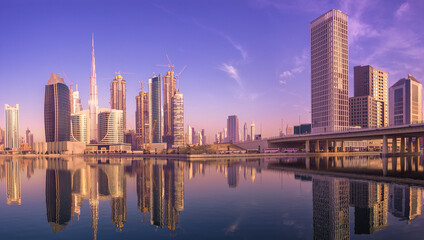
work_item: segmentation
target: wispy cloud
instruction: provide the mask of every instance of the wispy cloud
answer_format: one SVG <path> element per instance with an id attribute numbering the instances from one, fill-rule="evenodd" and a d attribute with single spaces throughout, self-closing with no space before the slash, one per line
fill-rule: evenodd
<path id="1" fill-rule="evenodd" d="M 262 8 L 267 7 L 276 8 L 274 9 L 283 10 L 299 10 L 307 12 L 314 12 L 319 13 L 323 11 L 327 10 L 331 8 L 331 3 L 327 0 L 316 0 L 314 1 L 306 0 L 288 1 L 274 0 L 255 0 L 254 5 Z"/>
<path id="2" fill-rule="evenodd" d="M 340 4 L 340 10 L 349 15 L 349 45 L 354 45 L 359 39 L 364 37 L 369 38 L 377 37 L 381 35 L 373 26 L 364 22 L 364 18 L 363 14 L 370 8 L 371 2 L 368 0 L 343 0 Z"/>
<path id="3" fill-rule="evenodd" d="M 284 85 L 285 84 L 287 83 L 287 79 L 291 79 L 292 78 L 297 74 L 301 73 L 305 70 L 307 66 L 309 61 L 309 57 L 307 49 L 304 49 L 300 55 L 294 57 L 293 59 L 294 67 L 289 70 L 286 70 L 282 72 L 279 76 L 280 78 L 279 83 Z"/>
<path id="4" fill-rule="evenodd" d="M 401 18 L 404 14 L 405 12 L 409 11 L 410 7 L 409 3 L 407 2 L 404 3 L 399 7 L 395 13 L 396 18 Z"/>
<path id="5" fill-rule="evenodd" d="M 234 79 L 241 89 L 243 86 L 242 81 L 240 77 L 237 69 L 232 65 L 225 63 L 224 63 L 218 68 L 222 71 L 226 72 L 229 76 L 230 78 Z"/>

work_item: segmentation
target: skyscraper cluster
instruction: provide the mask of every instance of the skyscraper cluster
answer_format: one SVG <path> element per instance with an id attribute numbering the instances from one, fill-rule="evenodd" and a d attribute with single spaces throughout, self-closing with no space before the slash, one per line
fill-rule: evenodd
<path id="1" fill-rule="evenodd" d="M 322 133 L 348 130 L 352 127 L 374 128 L 392 125 L 401 125 L 421 122 L 423 118 L 422 114 L 422 84 L 411 75 L 396 82 L 388 91 L 388 72 L 369 66 L 354 66 L 354 97 L 348 98 L 348 76 L 349 72 L 348 59 L 348 16 L 340 11 L 333 9 L 311 22 L 311 111 L 312 133 Z"/>
<path id="2" fill-rule="evenodd" d="M 250 141 L 259 140 L 260 138 L 260 134 L 258 135 L 256 134 L 255 123 L 252 121 L 249 128 L 246 122 L 244 124 L 242 130 L 239 126 L 239 120 L 237 115 L 232 115 L 227 117 L 227 127 L 222 130 L 224 131 L 219 131 L 215 136 L 215 143 L 219 144 L 220 143 L 234 143 Z"/>
<path id="3" fill-rule="evenodd" d="M 167 143 L 168 148 L 175 148 L 184 146 L 184 113 L 183 94 L 179 92 L 175 75 L 172 66 L 165 76 L 158 75 L 149 79 L 148 92 L 141 90 L 136 99 L 136 119 L 135 133 L 131 134 L 133 130 L 127 130 L 126 81 L 121 74 L 127 74 L 118 72 L 110 84 L 110 108 L 99 108 L 98 103 L 94 49 L 94 41 L 92 39 L 90 89 L 90 96 L 87 110 L 83 110 L 78 88 L 74 91 L 67 86 L 62 78 L 52 73 L 49 81 L 45 88 L 45 105 L 44 109 L 46 142 L 57 142 L 66 141 L 83 142 L 89 144 L 121 144 L 125 142 L 131 143 L 136 148 L 141 149 L 152 143 Z M 124 138 L 124 133 L 128 133 L 130 137 Z M 163 91 L 163 106 L 162 103 L 162 89 Z"/>

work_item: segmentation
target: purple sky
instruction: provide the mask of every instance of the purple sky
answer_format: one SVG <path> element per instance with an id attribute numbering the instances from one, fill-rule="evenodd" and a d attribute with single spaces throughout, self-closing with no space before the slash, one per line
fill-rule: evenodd
<path id="1" fill-rule="evenodd" d="M 132 72 L 136 74 L 123 76 L 127 81 L 127 119 L 129 128 L 134 127 L 135 97 L 139 90 L 139 81 L 147 82 L 152 73 L 163 74 L 167 69 L 155 65 L 168 63 L 164 54 L 170 55 L 178 73 L 184 65 L 189 65 L 180 78 L 180 89 L 185 99 L 185 122 L 199 130 L 205 127 L 209 140 L 215 132 L 225 127 L 227 116 L 235 114 L 239 116 L 241 127 L 246 122 L 255 121 L 257 133 L 261 128 L 264 136 L 277 136 L 283 118 L 284 125 L 310 122 L 310 43 L 309 38 L 310 22 L 332 8 L 341 10 L 349 15 L 349 45 L 350 95 L 353 95 L 353 66 L 358 65 L 371 65 L 389 72 L 389 85 L 410 73 L 420 81 L 424 81 L 424 1 L 345 0 L 333 1 L 222 0 L 216 1 L 15 1 L 0 1 L 0 80 L 0 127 L 4 128 L 4 104 L 20 104 L 20 123 L 22 136 L 27 126 L 35 135 L 35 141 L 44 140 L 43 108 L 44 100 L 44 87 L 51 73 L 65 72 L 69 79 L 78 84 L 84 109 L 88 106 L 89 90 L 91 33 L 95 33 L 95 48 L 99 98 L 99 107 L 109 107 L 109 80 L 116 71 Z"/>

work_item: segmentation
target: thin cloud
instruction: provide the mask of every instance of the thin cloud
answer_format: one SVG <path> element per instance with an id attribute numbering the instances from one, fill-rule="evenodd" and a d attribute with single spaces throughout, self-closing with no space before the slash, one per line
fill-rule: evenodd
<path id="1" fill-rule="evenodd" d="M 404 12 L 405 14 L 408 10 L 409 12 L 410 6 L 408 2 L 406 2 L 402 4 L 395 13 L 396 18 L 401 18 L 404 14 Z"/>
<path id="2" fill-rule="evenodd" d="M 288 82 L 287 81 L 283 79 L 288 79 L 293 77 L 297 74 L 301 73 L 306 69 L 309 59 L 308 51 L 305 49 L 304 48 L 301 55 L 295 56 L 293 60 L 294 66 L 292 69 L 284 71 L 279 75 L 280 79 L 279 83 L 284 85 Z"/>
<path id="3" fill-rule="evenodd" d="M 234 79 L 239 86 L 240 87 L 242 87 L 242 81 L 239 75 L 237 70 L 234 66 L 229 64 L 224 63 L 218 68 L 222 71 L 226 72 L 229 76 L 230 77 Z"/>

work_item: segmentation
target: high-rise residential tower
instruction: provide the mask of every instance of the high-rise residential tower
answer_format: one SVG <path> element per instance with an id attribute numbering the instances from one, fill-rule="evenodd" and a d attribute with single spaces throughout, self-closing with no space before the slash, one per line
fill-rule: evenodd
<path id="1" fill-rule="evenodd" d="M 423 105 L 422 96 L 422 84 L 413 77 L 412 75 L 408 74 L 408 78 L 401 79 L 391 86 L 389 90 L 389 107 L 390 125 L 401 125 L 417 123 L 421 122 L 423 119 L 423 114 L 422 109 Z"/>
<path id="2" fill-rule="evenodd" d="M 151 143 L 162 143 L 162 138 L 161 103 L 161 75 L 149 78 L 149 120 L 150 126 L 149 131 L 150 139 Z"/>
<path id="3" fill-rule="evenodd" d="M 248 139 L 247 140 L 248 130 L 247 123 L 245 122 L 243 129 L 243 141 L 247 141 Z"/>
<path id="4" fill-rule="evenodd" d="M 149 94 L 143 91 L 143 85 L 141 89 L 141 90 L 136 98 L 136 134 L 137 148 L 141 148 L 142 144 L 148 143 L 150 142 L 149 127 Z"/>
<path id="5" fill-rule="evenodd" d="M 348 73 L 348 15 L 345 14 L 338 10 L 333 9 L 311 22 L 311 101 L 312 133 L 318 133 L 340 131 L 347 130 L 349 125 Z"/>
<path id="6" fill-rule="evenodd" d="M 94 36 L 92 39 L 92 51 L 91 55 L 92 59 L 91 66 L 90 87 L 90 97 L 88 105 L 89 105 L 89 120 L 90 128 L 89 126 L 90 132 L 90 142 L 97 142 L 98 134 L 98 120 L 97 116 L 98 112 L 98 100 L 97 91 L 96 76 L 95 67 L 94 46 Z"/>
<path id="7" fill-rule="evenodd" d="M 184 146 L 184 109 L 183 94 L 179 93 L 176 93 L 173 98 L 172 116 L 173 118 L 172 122 L 173 143 L 172 147 L 175 148 Z"/>
<path id="8" fill-rule="evenodd" d="M 11 106 L 7 104 L 5 104 L 5 148 L 8 149 L 15 149 L 19 147 L 19 104 L 14 105 L 16 106 Z"/>
<path id="9" fill-rule="evenodd" d="M 85 110 L 71 115 L 71 130 L 72 128 L 71 135 L 71 141 L 89 143 L 88 133 L 88 116 L 89 114 L 87 110 Z"/>
<path id="10" fill-rule="evenodd" d="M 171 68 L 163 78 L 163 118 L 164 122 L 163 123 L 163 137 L 164 142 L 167 142 L 168 146 L 172 146 L 173 142 L 173 117 L 172 115 L 173 111 L 172 106 L 173 108 L 173 98 L 177 92 L 176 85 L 176 79 L 174 76 L 174 72 L 172 68 Z"/>
<path id="11" fill-rule="evenodd" d="M 111 144 L 124 143 L 123 119 L 123 110 L 107 109 L 102 110 L 98 115 L 99 129 L 99 136 L 98 138 L 100 143 Z"/>
<path id="12" fill-rule="evenodd" d="M 70 141 L 71 127 L 71 120 L 70 116 L 71 114 L 70 103 L 69 90 L 68 86 L 64 83 L 63 78 L 61 78 L 56 74 L 51 73 L 51 75 L 47 85 L 45 87 L 44 117 L 45 130 L 45 134 L 46 142 Z"/>
<path id="13" fill-rule="evenodd" d="M 354 66 L 354 97 L 350 98 L 350 110 L 349 108 L 350 114 L 349 120 L 351 126 L 360 126 L 368 128 L 373 127 L 381 127 L 388 126 L 389 119 L 388 88 L 388 72 L 383 71 L 368 65 L 366 66 Z M 372 99 L 368 99 L 369 95 Z M 369 110 L 373 108 L 373 112 Z"/>
<path id="14" fill-rule="evenodd" d="M 110 100 L 110 107 L 111 109 L 122 110 L 123 112 L 123 122 L 124 132 L 126 129 L 126 82 L 120 74 L 118 74 L 111 83 L 110 86 L 111 95 Z"/>
<path id="15" fill-rule="evenodd" d="M 189 124 L 188 126 L 187 139 L 187 144 L 189 145 L 193 144 L 193 140 L 192 142 L 193 136 L 192 128 Z"/>
<path id="16" fill-rule="evenodd" d="M 249 140 L 254 141 L 255 139 L 255 124 L 252 120 L 251 125 L 251 136 L 250 134 L 251 139 Z"/>
<path id="17" fill-rule="evenodd" d="M 205 129 L 202 129 L 201 131 L 202 141 L 202 145 L 206 145 L 207 144 L 206 139 Z"/>
<path id="18" fill-rule="evenodd" d="M 235 115 L 231 115 L 233 116 L 229 116 L 227 120 L 228 138 L 228 142 L 231 143 L 238 143 L 239 141 L 239 121 L 237 116 Z"/>
<path id="19" fill-rule="evenodd" d="M 73 91 L 72 104 L 72 114 L 77 113 L 83 110 L 81 102 L 80 95 L 79 97 L 78 85 L 76 85 L 76 91 Z"/>

